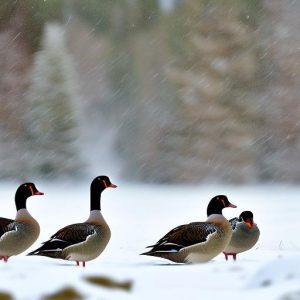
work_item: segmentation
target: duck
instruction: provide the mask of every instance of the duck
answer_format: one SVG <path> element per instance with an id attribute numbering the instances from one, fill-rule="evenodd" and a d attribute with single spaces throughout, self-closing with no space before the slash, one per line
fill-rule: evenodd
<path id="1" fill-rule="evenodd" d="M 111 237 L 111 231 L 102 214 L 101 209 L 101 196 L 103 191 L 107 188 L 116 188 L 117 186 L 111 182 L 108 176 L 101 175 L 93 179 L 90 188 L 90 213 L 88 218 L 85 222 L 81 223 L 72 224 L 64 227 L 51 236 L 50 239 L 43 243 L 41 247 L 27 254 L 29 255 L 42 256 L 59 259 L 67 260 L 76 262 L 78 267 L 82 261 L 82 266 L 85 267 L 87 261 L 90 261 L 98 257 L 105 249 Z"/>
<path id="2" fill-rule="evenodd" d="M 7 262 L 11 256 L 15 256 L 23 252 L 29 248 L 37 239 L 40 232 L 40 228 L 38 223 L 31 215 L 28 211 L 26 207 L 26 203 L 28 198 L 32 196 L 39 195 L 44 195 L 44 193 L 38 191 L 34 183 L 30 182 L 27 182 L 20 185 L 17 189 L 15 194 L 16 216 L 14 220 L 5 218 L 0 218 L 0 260 Z"/>
<path id="3" fill-rule="evenodd" d="M 232 255 L 235 261 L 238 253 L 244 252 L 252 248 L 256 244 L 258 240 L 260 235 L 260 231 L 256 223 L 254 223 L 253 214 L 251 211 L 243 211 L 239 216 L 229 220 L 233 231 L 230 243 L 228 245 L 224 250 L 223 253 L 225 255 L 225 259 L 228 260 L 228 256 Z"/>
<path id="4" fill-rule="evenodd" d="M 230 241 L 232 233 L 231 225 L 227 219 L 223 216 L 222 211 L 225 208 L 229 207 L 236 208 L 236 205 L 230 203 L 226 195 L 217 195 L 211 199 L 207 207 L 207 220 L 204 222 L 194 222 L 178 226 L 170 231 L 164 236 L 154 245 L 149 246 L 146 248 L 151 248 L 150 250 L 140 254 L 142 255 L 153 256 L 163 258 L 178 263 L 201 263 L 208 262 L 224 250 Z"/>

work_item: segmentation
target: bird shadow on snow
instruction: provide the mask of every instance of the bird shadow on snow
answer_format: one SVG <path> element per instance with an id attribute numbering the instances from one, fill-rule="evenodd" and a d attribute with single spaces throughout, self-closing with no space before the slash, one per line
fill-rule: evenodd
<path id="1" fill-rule="evenodd" d="M 188 267 L 186 266 L 204 265 L 216 265 L 214 264 L 218 262 L 217 261 L 213 259 L 212 261 L 201 263 L 178 263 L 166 261 L 160 261 L 138 262 L 131 264 L 132 265 L 139 266 L 160 267 L 178 267 L 183 266 Z M 224 263 L 230 264 L 230 263 L 224 261 Z M 236 263 L 235 261 L 234 263 Z"/>
<path id="2" fill-rule="evenodd" d="M 186 264 L 180 263 L 158 262 L 139 262 L 137 263 L 131 265 L 133 265 L 142 267 L 146 266 L 153 267 L 175 267 L 186 266 Z"/>
<path id="3" fill-rule="evenodd" d="M 53 262 L 53 265 L 61 267 L 73 267 L 78 268 L 80 267 L 75 264 L 77 263 L 72 264 L 72 263 L 56 262 Z"/>

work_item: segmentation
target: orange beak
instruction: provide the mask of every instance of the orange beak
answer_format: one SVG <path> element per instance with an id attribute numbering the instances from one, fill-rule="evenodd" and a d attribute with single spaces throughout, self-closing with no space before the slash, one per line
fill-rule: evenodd
<path id="1" fill-rule="evenodd" d="M 245 222 L 248 228 L 251 229 L 252 229 L 254 225 L 252 220 L 248 219 L 245 221 Z"/>

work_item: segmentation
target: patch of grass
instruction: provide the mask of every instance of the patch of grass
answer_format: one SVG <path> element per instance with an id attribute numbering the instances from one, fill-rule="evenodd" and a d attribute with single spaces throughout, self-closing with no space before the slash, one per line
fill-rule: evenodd
<path id="1" fill-rule="evenodd" d="M 128 291 L 130 291 L 132 288 L 132 281 L 130 281 L 118 282 L 108 277 L 102 276 L 87 276 L 89 277 L 85 277 L 85 280 L 92 284 L 100 286 L 107 288 L 114 289 L 122 289 Z"/>

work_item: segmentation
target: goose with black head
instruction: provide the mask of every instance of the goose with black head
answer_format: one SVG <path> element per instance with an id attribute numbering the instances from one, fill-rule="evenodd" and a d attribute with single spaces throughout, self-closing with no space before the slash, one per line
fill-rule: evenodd
<path id="1" fill-rule="evenodd" d="M 228 199 L 225 195 L 219 195 L 212 198 L 207 207 L 207 218 L 206 222 L 194 222 L 176 227 L 169 232 L 154 245 L 148 246 L 151 250 L 141 254 L 143 255 L 154 256 L 164 258 L 179 263 L 201 263 L 209 261 L 223 251 L 231 239 L 232 231 L 230 224 L 227 219 L 223 216 L 222 211 L 225 208 L 230 207 L 235 208 L 236 206 L 230 203 Z"/>
<path id="2" fill-rule="evenodd" d="M 15 203 L 17 212 L 14 220 L 5 218 L 0 218 L 0 260 L 8 261 L 9 257 L 20 254 L 30 247 L 37 239 L 40 232 L 40 228 L 38 223 L 30 214 L 27 209 L 26 204 L 28 198 L 35 195 L 43 195 L 43 193 L 38 191 L 34 183 L 30 182 L 20 185 L 18 188 L 15 195 Z"/>
<path id="3" fill-rule="evenodd" d="M 107 188 L 116 188 L 117 186 L 111 182 L 108 176 L 97 176 L 92 182 L 90 188 L 90 213 L 88 218 L 85 222 L 69 225 L 61 229 L 51 236 L 49 240 L 43 243 L 41 247 L 29 253 L 28 255 L 46 256 L 51 258 L 55 258 L 73 261 L 76 261 L 77 265 L 81 262 L 84 268 L 86 263 L 86 262 L 97 258 L 105 249 L 111 237 L 111 231 L 101 212 L 101 196 L 103 191 Z"/>

